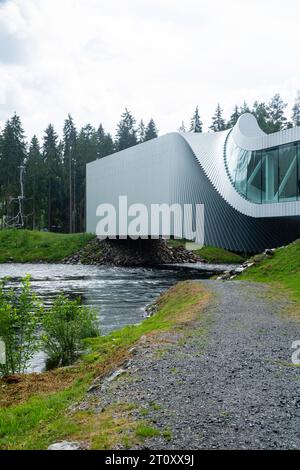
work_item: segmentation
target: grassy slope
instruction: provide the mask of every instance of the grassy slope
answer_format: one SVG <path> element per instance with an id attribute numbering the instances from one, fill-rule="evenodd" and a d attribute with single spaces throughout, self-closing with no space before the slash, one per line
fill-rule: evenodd
<path id="1" fill-rule="evenodd" d="M 195 252 L 202 258 L 212 263 L 230 263 L 228 264 L 235 263 L 243 263 L 245 259 L 241 256 L 237 254 L 221 248 L 212 247 L 208 246 L 205 246 L 201 249 Z"/>
<path id="2" fill-rule="evenodd" d="M 300 301 L 300 240 L 297 240 L 285 248 L 281 248 L 276 251 L 273 257 L 263 260 L 256 265 L 248 269 L 244 274 L 237 279 L 253 280 L 253 281 L 274 283 L 279 286 L 289 290 L 291 293 L 294 299 Z"/>
<path id="3" fill-rule="evenodd" d="M 85 233 L 79 234 L 63 234 L 24 230 L 0 230 L 0 263 L 11 262 L 22 262 L 20 263 L 39 261 L 50 262 L 59 261 L 84 247 L 90 240 L 94 238 L 94 235 Z M 240 263 L 245 260 L 238 254 L 219 248 L 205 246 L 200 250 L 195 251 L 198 255 L 209 262 L 216 263 Z M 168 243 L 172 246 L 181 245 L 185 245 L 185 240 L 170 240 Z"/>
<path id="4" fill-rule="evenodd" d="M 122 405 L 119 406 L 117 418 L 114 408 L 108 409 L 103 413 L 96 415 L 90 412 L 77 412 L 73 415 L 65 412 L 72 403 L 80 401 L 94 377 L 104 375 L 113 370 L 128 357 L 128 349 L 144 335 L 154 335 L 160 331 L 183 327 L 188 322 L 197 317 L 203 306 L 208 301 L 209 295 L 200 284 L 193 282 L 184 282 L 178 284 L 162 295 L 158 303 L 158 312 L 152 317 L 135 326 L 126 327 L 107 336 L 86 340 L 90 350 L 75 367 L 62 369 L 42 374 L 25 377 L 21 383 L 10 385 L 0 382 L 2 410 L 0 408 L 0 449 L 45 449 L 50 443 L 66 438 L 72 438 L 89 441 L 92 448 L 113 448 L 119 439 L 124 439 L 123 444 L 126 445 L 127 429 L 137 440 L 156 431 L 145 424 L 137 423 L 130 417 L 130 405 L 127 404 L 122 417 Z"/>
<path id="5" fill-rule="evenodd" d="M 61 234 L 48 232 L 44 232 L 24 230 L 0 230 L 0 263 L 11 262 L 26 262 L 43 261 L 48 262 L 58 261 L 82 248 L 90 240 L 94 237 L 92 234 Z"/>
<path id="6" fill-rule="evenodd" d="M 203 259 L 209 262 L 214 263 L 227 263 L 231 264 L 244 262 L 245 258 L 244 258 L 238 254 L 229 251 L 221 248 L 213 247 L 209 246 L 205 246 L 199 250 L 196 250 L 195 253 L 199 255 Z M 176 246 L 180 245 L 185 246 L 186 240 L 169 240 L 168 243 L 171 246 Z"/>

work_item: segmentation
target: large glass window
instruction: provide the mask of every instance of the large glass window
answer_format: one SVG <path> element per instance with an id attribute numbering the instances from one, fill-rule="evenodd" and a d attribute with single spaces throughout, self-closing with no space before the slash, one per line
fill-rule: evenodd
<path id="1" fill-rule="evenodd" d="M 275 148 L 271 148 L 259 151 L 247 151 L 237 146 L 230 135 L 227 142 L 225 156 L 228 173 L 234 186 L 238 192 L 249 200 L 255 203 L 265 203 L 286 202 L 296 200 L 300 200 L 300 142 L 282 145 Z"/>
<path id="2" fill-rule="evenodd" d="M 248 166 L 247 179 L 248 180 L 247 185 L 247 198 L 252 201 L 257 203 L 261 203 L 262 173 L 261 156 L 261 152 L 252 152 L 249 162 Z"/>
<path id="3" fill-rule="evenodd" d="M 235 187 L 242 195 L 246 196 L 247 194 L 247 172 L 249 157 L 251 153 L 247 151 L 243 150 L 238 159 L 236 169 L 235 183 Z"/>
<path id="4" fill-rule="evenodd" d="M 286 145 L 279 148 L 279 201 L 289 201 L 297 199 L 297 147 L 294 143 L 289 145 Z"/>
<path id="5" fill-rule="evenodd" d="M 278 149 L 273 149 L 271 150 L 263 150 L 262 153 L 262 203 L 269 203 L 278 202 Z"/>

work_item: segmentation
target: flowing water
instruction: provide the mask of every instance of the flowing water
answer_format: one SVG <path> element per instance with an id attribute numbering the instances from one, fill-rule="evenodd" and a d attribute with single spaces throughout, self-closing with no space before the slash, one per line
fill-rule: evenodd
<path id="1" fill-rule="evenodd" d="M 83 304 L 97 308 L 99 315 L 101 333 L 105 334 L 129 324 L 135 324 L 141 322 L 145 316 L 145 307 L 152 302 L 165 290 L 180 280 L 208 278 L 215 271 L 226 270 L 225 266 L 220 267 L 199 264 L 195 266 L 184 267 L 179 265 L 159 268 L 129 268 L 98 266 L 53 264 L 0 264 L 0 278 L 8 276 L 10 285 L 17 287 L 21 278 L 30 273 L 32 287 L 43 299 L 45 304 L 51 304 L 54 297 L 59 293 L 63 293 L 73 298 L 81 297 Z M 36 354 L 28 370 L 38 372 L 44 369 L 45 363 L 45 356 L 42 351 Z"/>

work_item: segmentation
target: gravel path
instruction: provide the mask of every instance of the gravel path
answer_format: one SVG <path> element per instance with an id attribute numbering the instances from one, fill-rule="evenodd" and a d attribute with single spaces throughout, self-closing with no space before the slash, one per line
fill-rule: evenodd
<path id="1" fill-rule="evenodd" d="M 286 299 L 281 301 L 269 295 L 268 287 L 252 283 L 238 282 L 203 281 L 208 288 L 213 290 L 214 299 L 196 324 L 180 332 L 164 334 L 157 343 L 143 338 L 124 373 L 91 392 L 98 411 L 113 403 L 126 402 L 138 404 L 135 414 L 137 418 L 146 420 L 161 431 L 160 436 L 147 439 L 143 447 L 151 449 L 194 449 L 209 448 L 232 449 L 291 449 L 300 448 L 300 368 L 291 365 L 292 342 L 300 339 L 300 323 L 280 313 L 286 306 Z"/>

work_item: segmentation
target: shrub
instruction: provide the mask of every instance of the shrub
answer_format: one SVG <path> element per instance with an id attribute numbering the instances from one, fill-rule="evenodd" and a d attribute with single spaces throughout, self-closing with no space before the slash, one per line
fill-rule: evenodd
<path id="1" fill-rule="evenodd" d="M 41 319 L 43 309 L 37 296 L 32 291 L 30 285 L 30 276 L 27 276 L 21 280 L 21 285 L 20 289 L 11 289 L 7 288 L 7 283 L 8 279 L 0 280 L 0 337 L 5 346 L 5 364 L 0 364 L 0 374 L 7 375 L 17 373 L 23 373 L 33 355 L 39 348 L 38 325 Z"/>
<path id="2" fill-rule="evenodd" d="M 55 366 L 60 365 L 62 366 L 71 364 L 77 357 L 82 347 L 82 341 L 84 338 L 96 336 L 100 333 L 97 326 L 97 318 L 95 310 L 81 305 L 80 300 L 69 300 L 63 295 L 59 295 L 55 300 L 51 308 L 45 311 L 42 324 L 44 334 L 42 338 L 44 349 L 48 357 L 48 365 Z"/>

